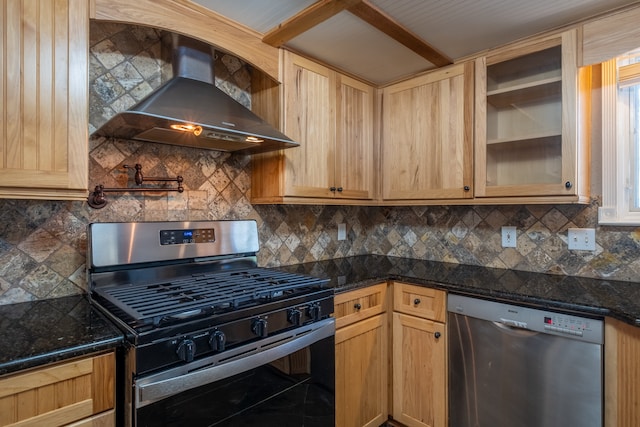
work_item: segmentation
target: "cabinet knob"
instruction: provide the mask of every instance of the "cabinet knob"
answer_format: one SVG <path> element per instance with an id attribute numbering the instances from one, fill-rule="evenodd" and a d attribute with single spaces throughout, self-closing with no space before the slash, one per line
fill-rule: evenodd
<path id="1" fill-rule="evenodd" d="M 572 184 L 571 181 L 567 181 L 566 183 L 565 181 L 565 187 L 568 189 L 572 188 Z"/>
<path id="2" fill-rule="evenodd" d="M 342 192 L 343 190 L 343 188 L 342 187 L 338 187 L 337 190 L 338 192 Z"/>
<path id="3" fill-rule="evenodd" d="M 354 305 L 354 309 L 356 310 L 360 310 L 362 308 L 360 303 L 355 303 Z"/>
<path id="4" fill-rule="evenodd" d="M 335 192 L 336 191 L 336 187 L 331 187 L 328 189 L 332 192 Z"/>
<path id="5" fill-rule="evenodd" d="M 465 186 L 463 187 L 464 191 L 470 191 L 470 186 Z"/>
<path id="6" fill-rule="evenodd" d="M 438 339 L 441 337 L 441 333 L 439 332 L 435 332 L 434 335 L 435 338 Z"/>
<path id="7" fill-rule="evenodd" d="M 421 299 L 417 298 L 415 299 L 414 300 L 414 305 L 419 305 L 421 301 L 419 300 Z"/>

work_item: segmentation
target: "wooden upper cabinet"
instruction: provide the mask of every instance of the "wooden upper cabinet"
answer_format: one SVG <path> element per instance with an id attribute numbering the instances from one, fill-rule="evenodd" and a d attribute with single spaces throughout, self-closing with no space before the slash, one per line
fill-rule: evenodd
<path id="1" fill-rule="evenodd" d="M 575 29 L 526 44 L 517 45 L 476 60 L 476 161 L 475 196 L 501 198 L 506 201 L 510 197 L 557 197 L 548 201 L 558 201 L 569 196 L 569 201 L 588 201 L 589 183 L 589 116 L 590 68 L 577 69 L 577 37 Z"/>
<path id="2" fill-rule="evenodd" d="M 374 199 L 374 140 L 373 133 L 374 125 L 373 121 L 374 113 L 374 88 L 349 77 L 337 74 L 336 79 L 337 90 L 336 115 L 335 164 L 335 173 L 334 185 L 336 189 L 335 196 L 339 198 L 360 199 Z"/>
<path id="3" fill-rule="evenodd" d="M 88 180 L 88 75 L 89 3 L 85 0 L 5 0 L 0 8 L 0 19 L 2 23 L 0 47 L 0 118 L 2 122 L 0 144 L 0 197 L 44 199 L 86 199 Z"/>
<path id="4" fill-rule="evenodd" d="M 363 83 L 340 74 L 328 68 L 287 51 L 283 51 L 283 98 L 284 102 L 282 128 L 285 134 L 301 145 L 275 153 L 253 155 L 253 168 L 252 203 L 316 203 L 323 199 L 329 202 L 338 199 L 347 204 L 350 200 L 373 199 L 374 190 L 373 131 L 374 89 Z"/>
<path id="5" fill-rule="evenodd" d="M 335 150 L 334 144 L 335 136 L 335 93 L 332 89 L 334 82 L 333 72 L 327 68 L 285 51 L 284 72 L 284 133 L 295 141 L 300 143 L 300 147 L 285 150 L 286 164 L 285 195 L 289 196 L 330 198 L 334 196 L 330 189 L 333 185 L 335 166 L 334 162 Z"/>
<path id="6" fill-rule="evenodd" d="M 473 63 L 469 62 L 447 67 L 385 88 L 383 92 L 382 172 L 383 176 L 382 195 L 384 200 L 465 199 L 473 197 L 472 133 L 473 129 Z"/>

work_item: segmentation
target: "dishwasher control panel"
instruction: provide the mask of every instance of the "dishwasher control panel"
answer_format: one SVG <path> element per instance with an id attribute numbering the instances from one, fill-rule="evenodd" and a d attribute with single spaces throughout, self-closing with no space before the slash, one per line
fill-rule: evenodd
<path id="1" fill-rule="evenodd" d="M 583 317 L 573 314 L 537 309 L 453 294 L 448 294 L 448 311 L 454 313 L 477 318 L 493 322 L 500 326 L 533 331 L 596 343 L 603 344 L 604 325 L 602 320 Z"/>

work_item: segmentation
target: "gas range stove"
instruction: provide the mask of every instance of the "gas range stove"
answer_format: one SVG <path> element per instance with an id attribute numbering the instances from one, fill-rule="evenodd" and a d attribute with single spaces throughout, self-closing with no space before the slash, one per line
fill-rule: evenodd
<path id="1" fill-rule="evenodd" d="M 178 222 L 94 223 L 88 227 L 88 280 L 91 301 L 123 330 L 127 338 L 122 369 L 118 423 L 127 426 L 211 426 L 250 425 L 254 416 L 258 416 L 262 425 L 279 425 L 281 417 L 296 417 L 293 425 L 304 425 L 311 413 L 321 413 L 324 425 L 334 425 L 334 350 L 333 289 L 327 287 L 327 280 L 257 266 L 258 238 L 256 221 L 197 221 Z M 284 414 L 278 401 L 286 395 L 289 402 L 298 401 L 295 411 Z M 318 411 L 318 402 L 322 402 L 323 410 Z"/>
<path id="2" fill-rule="evenodd" d="M 256 254 L 258 247 L 257 226 L 255 221 L 200 221 L 184 222 L 93 223 L 89 227 L 89 283 L 91 299 L 125 331 L 129 341 L 136 349 L 136 369 L 139 374 L 182 364 L 291 329 L 328 318 L 333 309 L 333 290 L 324 286 L 329 280 L 257 267 Z"/>

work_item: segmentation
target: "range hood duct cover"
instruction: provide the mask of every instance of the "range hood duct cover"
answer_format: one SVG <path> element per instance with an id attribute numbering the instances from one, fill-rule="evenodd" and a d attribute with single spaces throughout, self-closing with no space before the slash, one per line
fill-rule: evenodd
<path id="1" fill-rule="evenodd" d="M 174 77 L 144 99 L 126 111 L 119 113 L 96 131 L 93 135 L 151 142 L 246 154 L 252 154 L 299 146 L 298 144 L 274 128 L 252 112 L 220 90 L 214 84 L 214 66 L 212 48 L 206 44 L 183 36 L 173 35 L 173 67 Z"/>

